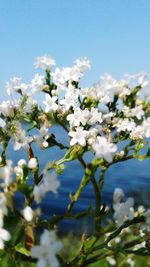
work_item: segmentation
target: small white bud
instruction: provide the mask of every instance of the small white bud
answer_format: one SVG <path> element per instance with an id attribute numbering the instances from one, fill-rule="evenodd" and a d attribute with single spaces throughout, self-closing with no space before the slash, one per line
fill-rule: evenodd
<path id="1" fill-rule="evenodd" d="M 18 166 L 22 168 L 24 166 L 22 165 L 26 165 L 26 161 L 24 159 L 20 159 L 18 162 Z"/>
<path id="2" fill-rule="evenodd" d="M 35 158 L 31 158 L 28 163 L 28 168 L 33 169 L 35 169 L 37 166 L 37 159 Z"/>
<path id="3" fill-rule="evenodd" d="M 33 217 L 33 209 L 32 211 L 31 207 L 28 206 L 26 207 L 25 208 L 22 212 L 23 216 L 25 219 L 25 220 L 29 222 L 32 221 Z"/>

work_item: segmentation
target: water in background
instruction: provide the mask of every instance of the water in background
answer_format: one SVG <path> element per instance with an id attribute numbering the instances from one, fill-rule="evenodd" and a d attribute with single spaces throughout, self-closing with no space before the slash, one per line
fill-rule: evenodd
<path id="1" fill-rule="evenodd" d="M 125 192 L 126 196 L 135 196 L 135 205 L 143 204 L 147 207 L 149 207 L 150 173 L 150 159 L 146 159 L 141 162 L 133 159 L 128 161 L 116 164 L 112 166 L 106 171 L 105 180 L 104 186 L 102 194 L 103 203 L 107 204 L 111 203 L 112 197 L 113 192 L 116 187 L 121 187 Z M 78 186 L 82 177 L 83 171 L 78 161 L 75 160 L 71 162 L 65 163 L 66 168 L 64 170 L 63 174 L 59 175 L 59 178 L 61 185 L 59 189 L 58 197 L 48 192 L 41 206 L 42 210 L 43 217 L 48 218 L 51 214 L 62 215 L 64 211 L 69 202 L 69 192 L 74 193 Z M 47 162 L 60 159 L 64 155 L 65 151 L 55 147 L 51 149 L 49 149 L 42 151 L 35 147 L 34 148 L 34 153 L 39 159 L 41 169 L 45 166 Z M 79 211 L 83 211 L 90 205 L 94 205 L 94 196 L 92 187 L 90 182 L 84 189 L 80 196 L 79 200 L 75 205 L 73 211 L 75 213 Z M 61 230 L 65 232 L 69 229 L 74 231 L 78 230 L 82 231 L 82 228 L 90 228 L 91 222 L 83 219 L 82 226 L 80 221 L 65 220 L 61 225 Z M 21 150 L 14 152 L 10 144 L 7 153 L 9 159 L 14 159 L 15 165 L 19 159 L 22 158 L 26 159 L 27 157 L 25 151 Z M 60 131 L 57 127 L 53 127 L 51 132 L 52 132 L 57 136 L 57 140 L 65 145 L 65 139 L 67 142 L 67 137 L 64 131 Z M 88 161 L 90 157 L 90 154 L 87 154 L 85 160 Z"/>

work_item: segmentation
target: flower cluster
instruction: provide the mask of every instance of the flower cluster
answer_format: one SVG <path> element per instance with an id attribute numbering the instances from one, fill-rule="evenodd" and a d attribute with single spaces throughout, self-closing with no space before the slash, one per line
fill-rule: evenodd
<path id="1" fill-rule="evenodd" d="M 140 223 L 138 242 L 125 243 L 123 249 L 133 244 L 136 249 L 143 249 L 138 252 L 148 254 L 149 239 L 144 240 L 145 234 L 150 232 L 150 211 L 143 209 L 141 213 L 134 210 L 134 202 L 133 197 L 123 201 L 124 193 L 120 188 L 116 188 L 113 197 L 113 217 L 119 230 L 102 234 L 102 219 L 106 217 L 111 209 L 107 209 L 102 203 L 101 193 L 103 188 L 105 172 L 113 164 L 133 158 L 142 160 L 150 157 L 150 150 L 148 146 L 150 134 L 150 95 L 149 84 L 144 73 L 133 75 L 126 75 L 121 79 L 117 80 L 107 73 L 101 76 L 98 82 L 88 87 L 80 86 L 80 81 L 84 75 L 92 67 L 88 58 L 77 59 L 71 67 L 58 68 L 53 58 L 46 56 L 36 57 L 35 68 L 41 68 L 44 74 L 36 73 L 29 83 L 24 83 L 20 77 L 14 77 L 6 83 L 5 88 L 10 99 L 0 103 L 0 149 L 1 153 L 0 162 L 0 249 L 4 249 L 4 242 L 10 240 L 10 250 L 14 250 L 14 258 L 20 253 L 19 258 L 23 253 L 30 261 L 31 257 L 38 259 L 37 266 L 42 267 L 59 267 L 59 261 L 56 255 L 62 248 L 61 242 L 57 241 L 54 232 L 46 229 L 55 229 L 63 219 L 76 219 L 90 216 L 93 220 L 93 236 L 83 238 L 79 254 L 68 266 L 86 266 L 90 259 L 88 253 L 94 254 L 99 236 L 103 235 L 100 249 L 104 248 L 115 252 L 124 253 L 117 246 L 113 249 L 109 246 L 114 238 L 116 243 L 120 244 L 121 238 L 117 235 L 126 223 L 129 224 Z M 69 195 L 70 201 L 64 214 L 59 216 L 53 215 L 48 222 L 41 219 L 42 202 L 46 194 L 50 192 L 57 195 L 60 182 L 57 176 L 62 173 L 66 162 L 77 160 L 83 169 L 83 177 L 75 193 Z M 87 211 L 74 214 L 73 208 L 84 188 L 88 183 L 92 185 L 95 197 L 95 206 L 91 205 Z M 45 156 L 44 169 L 38 157 L 37 151 L 42 150 L 42 154 L 55 146 L 62 150 L 63 157 L 53 161 Z M 4 229 L 5 217 L 10 217 L 17 225 L 20 230 L 14 245 L 10 239 L 12 233 Z M 24 149 L 25 155 L 16 165 L 14 158 L 8 159 L 8 151 L 11 147 L 18 156 Z M 66 141 L 60 142 L 58 136 L 52 132 L 56 125 L 64 129 Z M 35 245 L 34 229 L 44 228 L 39 245 Z M 112 266 L 116 264 L 116 259 L 106 253 L 106 260 Z M 129 266 L 135 266 L 131 256 L 126 262 Z M 15 203 L 18 194 L 22 199 L 22 203 Z M 37 93 L 40 93 L 40 104 L 35 100 Z M 84 160 L 90 151 L 91 160 Z M 64 267 L 66 262 L 61 258 L 62 264 Z M 24 247 L 20 249 L 19 245 L 24 243 Z M 20 234 L 24 227 L 24 235 Z"/>

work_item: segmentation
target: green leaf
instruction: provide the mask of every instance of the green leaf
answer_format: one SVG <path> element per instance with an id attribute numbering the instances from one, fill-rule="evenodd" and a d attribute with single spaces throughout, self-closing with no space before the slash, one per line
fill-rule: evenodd
<path id="1" fill-rule="evenodd" d="M 18 264 L 9 254 L 5 253 L 2 255 L 1 254 L 0 261 L 0 266 L 5 267 L 20 267 Z"/>
<path id="2" fill-rule="evenodd" d="M 26 256 L 30 256 L 30 251 L 29 251 L 25 248 L 21 246 L 23 245 L 19 244 L 15 246 L 15 250 L 20 253 Z"/>

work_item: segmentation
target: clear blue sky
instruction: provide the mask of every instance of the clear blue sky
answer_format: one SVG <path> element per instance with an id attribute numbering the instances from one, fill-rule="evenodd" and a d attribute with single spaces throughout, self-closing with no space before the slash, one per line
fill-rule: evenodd
<path id="1" fill-rule="evenodd" d="M 99 76 L 105 72 L 110 73 L 116 77 L 120 77 L 125 73 L 135 73 L 141 71 L 145 71 L 150 74 L 150 0 L 23 0 L 0 0 L 0 78 L 1 94 L 0 99 L 4 98 L 4 82 L 13 76 L 22 76 L 25 82 L 30 80 L 34 72 L 33 66 L 34 58 L 39 55 L 48 54 L 55 58 L 58 65 L 63 66 L 71 65 L 76 57 L 86 56 L 92 61 L 92 69 L 86 76 L 86 85 L 98 80 Z"/>

